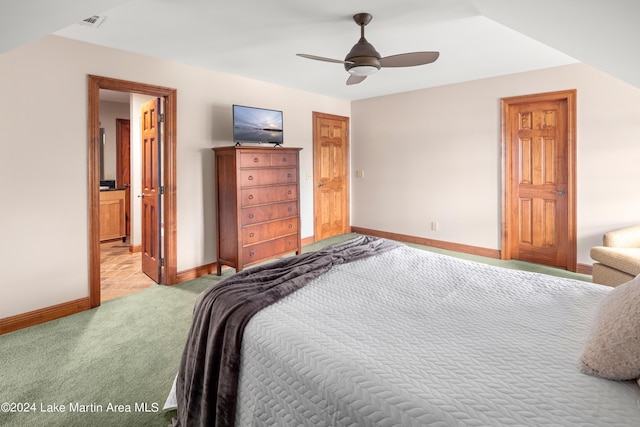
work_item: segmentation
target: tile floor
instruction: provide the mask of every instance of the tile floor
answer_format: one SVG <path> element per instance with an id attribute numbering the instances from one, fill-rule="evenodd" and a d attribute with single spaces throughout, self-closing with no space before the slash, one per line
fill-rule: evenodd
<path id="1" fill-rule="evenodd" d="M 101 243 L 101 302 L 128 295 L 147 288 L 156 283 L 141 271 L 141 253 L 135 253 L 133 254 L 129 253 L 129 245 L 119 240 L 114 241 Z"/>

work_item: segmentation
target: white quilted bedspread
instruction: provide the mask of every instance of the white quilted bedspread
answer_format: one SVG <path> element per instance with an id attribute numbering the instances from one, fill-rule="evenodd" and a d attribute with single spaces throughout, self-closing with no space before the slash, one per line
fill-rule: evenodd
<path id="1" fill-rule="evenodd" d="M 600 300 L 610 289 L 598 285 L 478 264 L 403 246 L 381 255 L 338 266 L 297 292 L 257 314 L 245 329 L 236 422 L 240 426 L 523 426 L 640 426 L 640 389 L 635 382 L 614 382 L 585 375 L 578 372 L 577 361 Z"/>

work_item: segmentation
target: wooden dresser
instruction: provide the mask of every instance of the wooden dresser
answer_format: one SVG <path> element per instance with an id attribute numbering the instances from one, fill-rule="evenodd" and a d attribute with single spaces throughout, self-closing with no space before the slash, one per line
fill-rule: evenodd
<path id="1" fill-rule="evenodd" d="M 228 265 L 240 271 L 246 266 L 292 252 L 299 254 L 301 250 L 299 188 L 299 152 L 302 148 L 285 148 L 231 146 L 213 148 L 215 156 L 217 191 L 217 275 L 221 274 L 222 265 Z"/>
<path id="2" fill-rule="evenodd" d="M 99 212 L 100 218 L 100 241 L 119 239 L 126 240 L 125 215 L 125 189 L 112 190 L 100 191 L 100 208 Z"/>

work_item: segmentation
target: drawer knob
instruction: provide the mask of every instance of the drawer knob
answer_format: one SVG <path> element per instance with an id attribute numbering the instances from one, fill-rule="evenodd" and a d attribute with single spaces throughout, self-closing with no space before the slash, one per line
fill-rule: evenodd
<path id="1" fill-rule="evenodd" d="M 252 214 L 249 214 L 249 218 L 252 219 L 254 218 L 254 214 L 250 213 Z"/>
<path id="2" fill-rule="evenodd" d="M 282 160 L 282 162 L 286 163 L 288 160 L 285 156 Z"/>
<path id="3" fill-rule="evenodd" d="M 291 225 L 290 223 L 288 226 L 289 229 L 292 229 L 293 227 L 292 223 Z"/>
<path id="4" fill-rule="evenodd" d="M 292 174 L 290 173 L 288 173 L 287 176 L 287 178 L 292 178 Z"/>
<path id="5" fill-rule="evenodd" d="M 248 176 L 248 180 L 251 181 L 254 179 L 253 176 L 249 175 L 251 176 Z"/>
<path id="6" fill-rule="evenodd" d="M 292 212 L 293 208 L 292 207 L 288 207 L 288 211 L 291 212 Z"/>
<path id="7" fill-rule="evenodd" d="M 252 251 L 250 251 L 249 254 L 250 257 L 252 257 L 256 254 Z"/>
<path id="8" fill-rule="evenodd" d="M 254 198 L 253 194 L 249 194 L 248 197 L 249 200 L 252 200 Z"/>
<path id="9" fill-rule="evenodd" d="M 294 243 L 291 239 L 289 242 L 289 245 L 293 245 Z"/>
<path id="10" fill-rule="evenodd" d="M 252 231 L 249 235 L 249 237 L 253 238 L 255 235 Z"/>
<path id="11" fill-rule="evenodd" d="M 286 193 L 289 195 L 293 194 L 292 193 L 292 191 L 290 190 Z"/>
<path id="12" fill-rule="evenodd" d="M 258 163 L 259 162 L 259 158 L 258 157 L 254 157 L 253 161 L 254 163 Z"/>

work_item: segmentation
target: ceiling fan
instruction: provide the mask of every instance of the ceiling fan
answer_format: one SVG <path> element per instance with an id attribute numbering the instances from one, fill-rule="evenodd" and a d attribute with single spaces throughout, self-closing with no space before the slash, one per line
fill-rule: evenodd
<path id="1" fill-rule="evenodd" d="M 427 51 L 429 52 L 414 52 L 382 57 L 366 39 L 364 35 L 364 28 L 372 19 L 372 15 L 368 13 L 358 13 L 352 17 L 356 24 L 360 26 L 361 30 L 361 37 L 346 56 L 344 60 L 333 59 L 307 54 L 296 54 L 299 56 L 310 59 L 343 64 L 345 68 L 350 74 L 346 84 L 351 85 L 359 83 L 366 79 L 366 77 L 377 72 L 381 67 L 406 67 L 429 64 L 436 61 L 439 56 L 439 52 Z"/>

